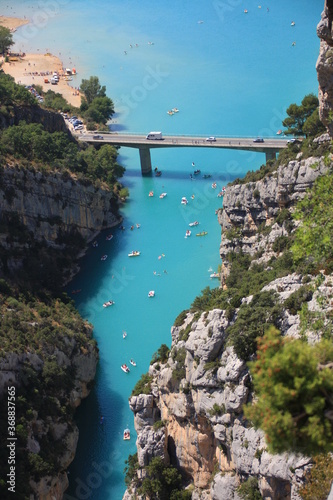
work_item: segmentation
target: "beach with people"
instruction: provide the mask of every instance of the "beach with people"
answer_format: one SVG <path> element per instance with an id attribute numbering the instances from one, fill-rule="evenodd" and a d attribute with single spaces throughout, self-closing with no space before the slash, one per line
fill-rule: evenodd
<path id="1" fill-rule="evenodd" d="M 2 68 L 4 72 L 12 76 L 15 80 L 15 82 L 26 86 L 38 85 L 42 87 L 44 92 L 51 90 L 62 95 L 73 107 L 80 107 L 81 101 L 81 95 L 79 91 L 79 86 L 80 78 L 76 73 L 75 68 L 65 68 L 59 57 L 48 52 L 43 54 L 29 53 L 16 53 L 6 58 L 2 56 Z M 19 18 L 0 16 L 0 25 L 9 29 L 13 32 L 21 26 L 28 23 L 28 20 Z M 51 84 L 51 78 L 54 73 L 58 73 L 59 79 L 56 84 Z"/>

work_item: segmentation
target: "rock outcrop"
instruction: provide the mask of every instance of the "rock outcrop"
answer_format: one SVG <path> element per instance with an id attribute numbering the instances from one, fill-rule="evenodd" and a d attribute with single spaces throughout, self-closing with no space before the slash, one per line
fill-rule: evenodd
<path id="1" fill-rule="evenodd" d="M 333 124 L 331 116 L 333 105 L 333 30 L 332 26 L 333 16 L 333 6 L 331 0 L 325 0 L 325 6 L 319 23 L 317 27 L 317 33 L 320 40 L 320 51 L 316 66 L 319 85 L 318 97 L 320 102 L 319 111 L 320 118 L 322 122 L 326 127 L 331 137 L 333 137 Z"/>
<path id="2" fill-rule="evenodd" d="M 280 165 L 276 173 L 270 175 L 259 181 L 228 187 L 223 200 L 223 209 L 219 214 L 219 220 L 222 230 L 222 236 L 220 248 L 220 254 L 222 261 L 222 286 L 229 272 L 228 253 L 232 251 L 240 251 L 253 255 L 264 251 L 263 259 L 267 260 L 274 255 L 272 245 L 277 238 L 288 234 L 285 225 L 281 226 L 273 223 L 281 208 L 286 208 L 292 212 L 296 203 L 305 196 L 306 190 L 312 186 L 317 177 L 328 171 L 323 158 L 309 157 L 311 158 L 290 161 L 287 166 Z"/>
<path id="3" fill-rule="evenodd" d="M 57 388 L 55 387 L 48 390 L 48 398 L 52 393 L 52 402 L 59 408 L 71 407 L 73 411 L 89 393 L 94 379 L 98 360 L 98 351 L 95 342 L 91 340 L 92 334 L 92 327 L 87 325 L 78 338 L 74 336 L 62 339 L 66 346 L 66 352 L 54 346 L 52 351 L 51 343 L 45 352 L 36 353 L 28 351 L 20 354 L 10 353 L 0 359 L 0 400 L 7 396 L 7 387 L 15 386 L 17 394 L 22 394 L 22 388 L 26 387 L 28 378 L 34 373 L 36 378 L 42 378 L 44 365 L 51 359 L 55 360 L 59 368 L 74 374 L 71 390 Z M 30 479 L 30 486 L 33 492 L 33 498 L 48 500 L 56 499 L 61 500 L 68 485 L 68 480 L 66 470 L 74 458 L 78 440 L 79 431 L 73 419 L 68 415 L 64 420 L 64 415 L 54 415 L 51 409 L 47 411 L 43 409 L 30 411 L 30 416 L 22 415 L 22 417 L 26 417 L 24 430 L 27 436 L 26 446 L 28 454 L 39 456 L 40 451 L 51 453 L 53 448 L 57 450 L 55 458 L 58 465 L 54 468 L 60 472 L 53 475 L 44 475 L 38 480 Z M 44 449 L 52 444 L 52 449 Z M 85 346 L 81 344 L 86 337 Z"/>

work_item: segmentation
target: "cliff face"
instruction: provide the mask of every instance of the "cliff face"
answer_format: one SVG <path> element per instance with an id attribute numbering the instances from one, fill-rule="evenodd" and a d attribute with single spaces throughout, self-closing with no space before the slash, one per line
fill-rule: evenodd
<path id="1" fill-rule="evenodd" d="M 139 467 L 144 468 L 153 456 L 159 456 L 179 469 L 185 481 L 194 485 L 193 499 L 210 500 L 238 500 L 237 487 L 250 477 L 256 477 L 261 495 L 265 499 L 300 500 L 298 490 L 310 465 L 310 459 L 301 455 L 287 454 L 272 455 L 268 453 L 264 435 L 260 430 L 255 430 L 243 417 L 242 406 L 253 398 L 250 376 L 246 363 L 238 358 L 233 348 L 226 343 L 226 330 L 237 318 L 238 308 L 231 320 L 225 310 L 215 309 L 200 315 L 189 313 L 181 326 L 171 328 L 172 344 L 167 363 L 158 362 L 150 366 L 149 373 L 152 377 L 151 394 L 130 397 L 130 407 L 134 413 L 135 425 L 138 434 L 137 447 Z M 327 170 L 322 157 L 290 162 L 269 177 L 257 182 L 228 187 L 224 196 L 223 211 L 218 215 L 223 232 L 220 251 L 224 267 L 222 284 L 229 271 L 229 265 L 226 259 L 228 252 L 242 250 L 252 255 L 261 250 L 257 261 L 266 262 L 271 256 L 278 255 L 271 247 L 277 238 L 288 233 L 284 222 L 271 224 L 282 207 L 292 211 L 296 201 L 303 197 L 306 189 L 311 186 L 316 178 Z M 278 295 L 281 304 L 302 285 L 302 276 L 291 274 L 267 284 L 262 290 L 274 290 Z M 284 310 L 279 328 L 284 335 L 299 337 L 299 317 Z M 319 294 L 326 299 L 320 302 L 332 310 L 330 291 L 330 277 L 325 278 L 323 282 L 308 304 L 309 310 L 319 310 L 317 299 Z M 153 423 L 161 419 L 165 426 L 157 431 Z M 257 233 L 259 227 L 271 226 L 269 233 Z M 134 498 L 134 494 L 127 491 L 124 498 Z M 242 299 L 250 304 L 253 297 Z"/>
<path id="2" fill-rule="evenodd" d="M 49 132 L 62 132 L 69 133 L 65 122 L 62 116 L 58 113 L 41 108 L 37 105 L 33 106 L 14 106 L 11 107 L 10 111 L 0 113 L 0 128 L 6 128 L 10 126 L 17 125 L 22 121 L 29 123 L 35 123 L 42 124 L 44 129 Z"/>
<path id="3" fill-rule="evenodd" d="M 29 231 L 33 232 L 35 240 L 39 241 L 44 240 L 49 244 L 56 246 L 60 231 L 65 233 L 75 229 L 87 240 L 91 239 L 94 235 L 101 230 L 116 224 L 118 220 L 111 210 L 112 192 L 88 185 L 84 185 L 72 177 L 57 173 L 46 173 L 38 172 L 33 169 L 22 169 L 7 165 L 0 171 L 0 213 L 2 217 L 8 214 L 16 214 Z M 1 242 L 5 245 L 5 238 L 3 234 Z"/>
<path id="4" fill-rule="evenodd" d="M 333 123 L 331 115 L 333 107 L 333 30 L 332 26 L 333 16 L 333 6 L 331 0 L 325 0 L 325 7 L 321 17 L 321 20 L 317 27 L 317 33 L 320 40 L 320 51 L 316 66 L 319 85 L 318 97 L 320 102 L 319 112 L 321 121 L 326 127 L 331 137 L 333 137 Z"/>

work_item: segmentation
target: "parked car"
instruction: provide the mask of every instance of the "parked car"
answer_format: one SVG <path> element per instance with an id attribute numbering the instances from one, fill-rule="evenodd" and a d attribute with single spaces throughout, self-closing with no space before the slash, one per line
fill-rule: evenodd
<path id="1" fill-rule="evenodd" d="M 263 143 L 264 141 L 264 139 L 262 138 L 257 138 L 252 142 L 257 143 Z"/>

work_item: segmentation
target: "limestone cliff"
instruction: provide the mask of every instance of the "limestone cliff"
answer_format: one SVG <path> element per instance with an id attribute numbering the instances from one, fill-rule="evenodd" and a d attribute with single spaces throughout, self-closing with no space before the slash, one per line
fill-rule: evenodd
<path id="1" fill-rule="evenodd" d="M 267 450 L 264 434 L 259 430 L 255 430 L 244 417 L 241 407 L 252 399 L 251 380 L 247 364 L 236 355 L 234 348 L 227 341 L 227 330 L 237 319 L 239 307 L 230 315 L 225 310 L 215 309 L 202 313 L 187 312 L 182 324 L 171 329 L 172 343 L 167 362 L 158 361 L 150 366 L 151 393 L 130 397 L 130 407 L 134 413 L 137 436 L 137 451 L 141 478 L 145 467 L 154 456 L 159 456 L 179 469 L 195 500 L 240 500 L 236 489 L 251 476 L 257 479 L 260 493 L 264 499 L 300 500 L 298 490 L 311 463 L 310 458 L 294 453 L 272 455 Z M 290 231 L 285 220 L 278 221 L 277 216 L 283 208 L 292 211 L 296 203 L 319 176 L 327 171 L 327 162 L 321 157 L 302 159 L 300 154 L 298 160 L 291 161 L 260 181 L 228 186 L 224 195 L 223 210 L 218 216 L 223 231 L 220 252 L 223 264 L 222 285 L 229 272 L 228 253 L 232 251 L 248 253 L 265 265 L 270 257 L 279 255 L 273 242 Z M 270 282 L 261 291 L 275 290 L 282 308 L 279 327 L 283 335 L 300 337 L 300 319 L 282 306 L 293 292 L 302 286 L 302 276 L 293 273 Z M 309 310 L 333 313 L 333 304 L 330 299 L 331 276 L 325 276 L 308 303 Z M 126 492 L 124 499 L 137 498 L 135 490 Z M 251 305 L 252 296 L 241 299 Z M 309 338 L 315 340 L 313 332 L 306 332 Z M 162 425 L 153 425 L 160 420 Z M 324 136 L 320 141 L 328 140 Z"/>
<path id="2" fill-rule="evenodd" d="M 320 104 L 319 111 L 321 121 L 326 127 L 331 137 L 333 137 L 333 123 L 331 113 L 332 115 L 333 103 L 333 31 L 332 27 L 333 15 L 333 5 L 331 0 L 325 0 L 325 7 L 320 21 L 317 27 L 317 33 L 320 40 L 320 51 L 316 66 L 318 78 L 319 86 L 318 96 Z"/>

